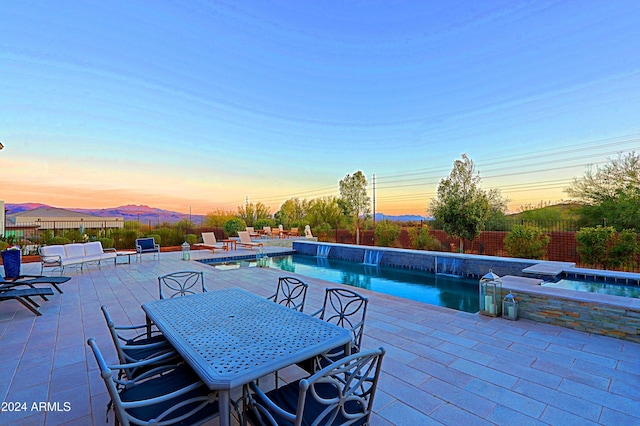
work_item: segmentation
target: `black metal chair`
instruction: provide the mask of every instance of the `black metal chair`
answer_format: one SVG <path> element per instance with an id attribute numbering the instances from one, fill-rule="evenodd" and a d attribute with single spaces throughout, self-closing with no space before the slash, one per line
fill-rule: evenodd
<path id="1" fill-rule="evenodd" d="M 324 303 L 322 308 L 311 315 L 325 321 L 339 326 L 352 331 L 352 338 L 350 350 L 351 354 L 359 352 L 361 347 L 368 303 L 368 299 L 351 290 L 342 288 L 327 288 L 325 294 Z M 297 364 L 300 367 L 309 373 L 313 373 L 321 369 L 335 361 L 345 356 L 344 346 L 340 346 L 313 358 Z"/>
<path id="2" fill-rule="evenodd" d="M 268 297 L 268 299 L 292 309 L 302 312 L 304 307 L 308 286 L 309 285 L 298 279 L 293 277 L 280 277 L 277 285 L 276 292 L 272 295 Z"/>
<path id="3" fill-rule="evenodd" d="M 319 371 L 308 378 L 296 381 L 265 393 L 255 382 L 249 383 L 250 393 L 245 390 L 248 400 L 244 417 L 251 425 L 269 425 L 273 426 L 284 425 L 368 425 L 372 409 L 383 357 L 386 351 L 382 348 L 371 351 L 364 351 L 341 359 Z"/>
<path id="4" fill-rule="evenodd" d="M 158 366 L 174 365 L 182 361 L 182 360 L 173 347 L 158 330 L 153 330 L 150 325 L 116 326 L 108 311 L 104 304 L 101 308 L 111 335 L 113 343 L 117 353 L 120 364 L 131 366 L 121 369 L 121 373 L 131 380 L 148 373 Z"/>
<path id="5" fill-rule="evenodd" d="M 170 298 L 178 296 L 183 296 L 191 294 L 203 293 L 207 291 L 204 285 L 204 276 L 203 272 L 191 271 L 181 271 L 168 274 L 158 277 L 159 287 L 159 295 L 160 299 Z"/>
<path id="6" fill-rule="evenodd" d="M 107 365 L 98 347 L 94 338 L 89 338 L 88 343 L 92 350 L 111 399 L 116 418 L 116 424 L 121 423 L 126 426 L 131 424 L 184 425 L 200 424 L 218 416 L 219 412 L 217 392 L 209 390 L 190 367 L 185 364 L 175 367 L 167 367 L 167 371 L 163 375 L 144 376 L 134 380 L 121 381 L 114 377 L 114 370 L 129 369 L 131 365 Z"/>

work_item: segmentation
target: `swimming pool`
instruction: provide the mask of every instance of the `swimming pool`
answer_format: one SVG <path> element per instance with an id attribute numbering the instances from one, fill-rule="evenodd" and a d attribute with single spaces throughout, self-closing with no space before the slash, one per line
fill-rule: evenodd
<path id="1" fill-rule="evenodd" d="M 306 276 L 405 298 L 430 304 L 473 313 L 478 312 L 479 298 L 478 281 L 467 278 L 461 278 L 389 267 L 368 265 L 360 263 L 329 259 L 322 257 L 295 254 L 287 256 L 274 257 L 269 259 L 269 267 Z M 220 269 L 229 269 L 247 266 L 255 266 L 255 261 L 243 260 L 244 261 L 210 265 Z"/>
<path id="2" fill-rule="evenodd" d="M 613 284 L 604 282 L 600 282 L 581 280 L 563 278 L 555 282 L 546 282 L 542 284 L 543 286 L 586 292 L 633 298 L 640 298 L 640 286 Z"/>

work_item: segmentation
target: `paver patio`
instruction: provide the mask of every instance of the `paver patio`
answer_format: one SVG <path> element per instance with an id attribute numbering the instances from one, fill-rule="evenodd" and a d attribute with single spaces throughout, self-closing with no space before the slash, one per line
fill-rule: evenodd
<path id="1" fill-rule="evenodd" d="M 515 322 L 456 311 L 359 289 L 370 301 L 363 344 L 365 348 L 384 346 L 387 350 L 372 419 L 373 425 L 465 425 L 500 424 L 609 425 L 640 424 L 640 344 L 523 320 Z M 0 302 L 0 399 L 5 410 L 12 408 L 10 403 L 20 403 L 24 411 L 0 411 L 0 423 L 13 425 L 104 424 L 107 394 L 93 357 L 86 344 L 88 337 L 95 337 L 111 363 L 117 359 L 99 306 L 105 304 L 118 324 L 142 324 L 145 317 L 139 305 L 158 298 L 157 276 L 180 270 L 203 270 L 208 290 L 238 287 L 266 297 L 273 292 L 279 275 L 294 275 L 276 269 L 250 268 L 218 270 L 193 260 L 212 256 L 208 251 L 192 252 L 191 261 L 182 261 L 179 253 L 162 253 L 160 262 L 147 257 L 127 265 L 87 266 L 82 272 L 71 269 L 65 273 L 73 278 L 63 286 L 64 294 L 51 296 L 41 307 L 42 317 L 37 317 L 15 301 Z M 325 288 L 336 284 L 310 278 L 301 277 L 310 286 L 304 311 L 312 312 L 321 306 Z M 303 376 L 295 366 L 283 373 L 284 380 Z M 40 264 L 24 264 L 22 273 L 38 273 Z"/>

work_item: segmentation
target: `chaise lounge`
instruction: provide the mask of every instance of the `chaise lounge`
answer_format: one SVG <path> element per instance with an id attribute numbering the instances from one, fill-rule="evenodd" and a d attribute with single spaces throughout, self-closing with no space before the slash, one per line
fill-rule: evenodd
<path id="1" fill-rule="evenodd" d="M 251 251 L 254 247 L 263 247 L 263 243 L 259 242 L 255 242 L 251 241 L 251 237 L 247 231 L 240 231 L 239 230 L 238 235 L 240 239 L 236 244 L 245 247 L 249 247 Z"/>
<path id="2" fill-rule="evenodd" d="M 46 296 L 50 296 L 54 294 L 53 290 L 50 288 L 35 288 L 17 289 L 11 286 L 9 287 L 2 285 L 0 288 L 0 301 L 16 300 L 36 315 L 38 316 L 42 315 L 38 308 L 40 307 L 36 302 L 31 299 L 32 297 L 39 296 L 46 300 Z"/>
<path id="3" fill-rule="evenodd" d="M 199 243 L 194 245 L 197 246 L 202 247 L 210 249 L 215 253 L 215 249 L 220 249 L 227 250 L 228 247 L 222 243 L 218 243 L 215 236 L 214 232 L 203 232 L 202 235 L 203 243 Z"/>

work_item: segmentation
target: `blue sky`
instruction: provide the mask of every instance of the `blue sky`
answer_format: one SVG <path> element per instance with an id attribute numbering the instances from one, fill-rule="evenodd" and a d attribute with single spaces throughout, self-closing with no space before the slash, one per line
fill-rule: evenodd
<path id="1" fill-rule="evenodd" d="M 234 209 L 246 201 L 267 203 L 274 213 L 288 197 L 311 198 L 338 194 L 338 180 L 361 169 L 371 182 L 376 174 L 376 212 L 424 214 L 440 179 L 448 175 L 454 160 L 466 153 L 476 164 L 486 188 L 501 188 L 513 211 L 526 204 L 566 199 L 563 190 L 591 164 L 597 166 L 622 153 L 640 149 L 640 2 L 566 1 L 551 2 L 447 1 L 208 2 L 118 1 L 19 2 L 5 2 L 0 8 L 0 138 L 6 149 L 0 152 L 0 198 L 10 203 L 41 202 L 61 207 L 101 208 L 134 203 L 200 214 L 219 209 Z"/>

